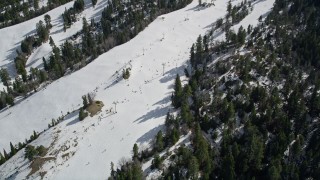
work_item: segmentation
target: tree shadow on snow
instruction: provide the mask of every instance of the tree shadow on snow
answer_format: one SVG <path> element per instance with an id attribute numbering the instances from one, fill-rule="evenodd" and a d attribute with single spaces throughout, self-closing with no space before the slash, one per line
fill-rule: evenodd
<path id="1" fill-rule="evenodd" d="M 175 79 L 177 74 L 181 74 L 183 73 L 185 68 L 188 66 L 184 64 L 179 67 L 172 68 L 171 70 L 167 71 L 164 75 L 159 81 L 162 83 L 166 83 Z"/>
<path id="2" fill-rule="evenodd" d="M 12 78 L 16 76 L 17 72 L 16 72 L 14 60 L 7 60 L 9 61 L 8 63 L 1 66 L 0 67 L 1 68 L 2 68 L 6 69 L 9 74 L 10 77 Z"/>
<path id="3" fill-rule="evenodd" d="M 157 108 L 150 111 L 144 115 L 140 117 L 136 120 L 134 122 L 142 123 L 147 121 L 150 120 L 165 116 L 166 116 L 167 112 L 170 110 L 170 106 L 166 106 L 162 107 L 157 107 Z"/>
<path id="4" fill-rule="evenodd" d="M 102 13 L 102 12 L 107 6 L 108 1 L 101 1 L 94 7 L 96 12 L 97 13 L 93 14 L 90 18 L 92 19 L 92 18 L 96 21 L 94 22 L 100 21 Z"/>
<path id="5" fill-rule="evenodd" d="M 153 104 L 153 106 L 156 105 L 161 105 L 166 104 L 171 101 L 171 96 L 168 96 L 159 101 Z"/>
<path id="6" fill-rule="evenodd" d="M 139 138 L 138 138 L 136 142 L 141 143 L 150 142 L 155 136 L 159 131 L 164 129 L 164 125 L 160 125 L 156 127 L 155 127 L 147 132 Z"/>
<path id="7" fill-rule="evenodd" d="M 66 115 L 64 119 L 67 120 L 74 119 L 72 120 L 66 124 L 66 126 L 70 126 L 77 123 L 78 121 L 79 123 L 79 117 L 78 119 L 79 111 L 77 110 L 73 112 L 67 115 Z"/>
<path id="8" fill-rule="evenodd" d="M 267 0 L 257 0 L 253 2 L 252 3 L 251 5 L 253 6 L 261 2 L 265 1 Z"/>
<path id="9" fill-rule="evenodd" d="M 197 5 L 191 8 L 186 10 L 187 11 L 200 11 L 208 8 L 212 5 L 214 4 L 206 3 L 208 4 Z"/>

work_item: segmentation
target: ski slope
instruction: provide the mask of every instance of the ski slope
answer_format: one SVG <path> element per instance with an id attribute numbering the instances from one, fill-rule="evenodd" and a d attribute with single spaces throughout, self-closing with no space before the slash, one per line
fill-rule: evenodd
<path id="1" fill-rule="evenodd" d="M 79 108 L 82 104 L 81 96 L 93 92 L 97 95 L 94 99 L 103 101 L 104 105 L 101 113 L 93 117 L 89 117 L 79 123 L 77 111 L 68 115 L 63 122 L 43 133 L 36 141 L 32 142 L 33 145 L 43 145 L 49 148 L 47 156 L 56 158 L 44 165 L 40 171 L 46 172 L 45 177 L 49 179 L 97 179 L 106 179 L 110 173 L 110 165 L 111 161 L 117 164 L 121 157 L 130 157 L 133 144 L 138 142 L 140 149 L 146 148 L 155 134 L 162 128 L 167 112 L 171 110 L 171 97 L 173 84 L 177 73 L 182 74 L 189 58 L 190 47 L 196 40 L 199 34 L 204 35 L 215 21 L 225 15 L 226 11 L 227 1 L 223 0 L 216 0 L 215 5 L 201 10 L 197 7 L 198 1 L 195 0 L 185 8 L 159 17 L 132 40 L 105 53 L 82 69 L 52 83 L 45 88 L 7 110 L 0 112 L 0 148 L 9 149 L 9 142 L 17 143 L 30 136 L 33 130 L 40 131 L 46 129 L 51 120 Z M 30 173 L 28 161 L 23 158 L 24 154 L 23 150 L 0 167 L 0 180 L 9 177 L 13 179 L 23 179 Z M 262 8 L 258 10 L 262 14 L 267 13 L 272 6 L 274 0 L 257 1 L 255 7 L 267 2 L 270 8 Z M 122 80 L 121 75 L 122 69 L 131 67 L 131 75 L 129 80 Z M 46 54 L 46 50 L 40 51 L 33 56 L 39 57 L 41 53 Z M 37 172 L 31 179 L 41 179 Z M 80 29 L 83 23 L 74 25 L 75 29 Z M 257 18 L 255 14 L 251 18 Z M 115 109 L 114 101 L 117 105 Z"/>

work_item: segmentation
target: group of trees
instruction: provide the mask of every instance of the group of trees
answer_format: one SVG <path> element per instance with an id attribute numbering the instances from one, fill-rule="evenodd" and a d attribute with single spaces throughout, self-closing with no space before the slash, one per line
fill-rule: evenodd
<path id="1" fill-rule="evenodd" d="M 26 147 L 28 143 L 29 143 L 38 138 L 39 134 L 37 134 L 34 130 L 32 135 L 31 135 L 29 140 L 26 139 L 25 142 L 20 142 L 16 145 L 14 146 L 10 141 L 10 151 L 8 154 L 4 148 L 3 153 L 3 155 L 0 151 L 0 165 L 1 165 L 11 158 L 13 156 L 20 150 Z M 34 153 L 30 153 L 31 154 L 26 154 L 26 158 L 29 158 L 29 156 L 32 160 L 31 155 L 33 158 Z M 43 152 L 43 147 L 38 147 L 37 150 L 37 152 Z M 28 151 L 29 153 L 30 148 L 29 149 L 25 151 L 27 152 Z M 39 153 L 41 154 L 43 153 Z"/>
<path id="2" fill-rule="evenodd" d="M 86 107 L 87 109 L 89 105 L 90 106 L 93 102 L 93 96 L 89 94 L 87 95 L 82 96 L 83 104 L 84 105 L 80 108 L 79 113 L 79 120 L 81 121 L 88 116 L 88 112 L 86 112 Z"/>
<path id="3" fill-rule="evenodd" d="M 35 147 L 31 145 L 27 145 L 25 148 L 25 158 L 29 159 L 31 161 L 37 156 L 44 156 L 46 152 L 46 148 L 45 147 L 41 145 L 42 146 Z"/>
<path id="4" fill-rule="evenodd" d="M 10 105 L 10 106 L 14 105 L 14 99 L 12 94 L 7 92 L 4 90 L 5 91 L 0 91 L 0 109 L 2 109 L 6 107 L 8 106 L 6 105 Z M 7 87 L 9 87 L 10 83 L 10 78 L 9 74 L 6 69 L 0 69 L 0 78 L 2 83 Z"/>
<path id="5" fill-rule="evenodd" d="M 108 6 L 102 11 L 101 25 L 104 39 L 108 40 L 102 45 L 105 51 L 115 46 L 126 42 L 132 38 L 145 28 L 145 27 L 159 15 L 165 13 L 181 8 L 191 2 L 190 0 L 179 0 L 181 1 L 171 0 L 169 1 L 161 0 L 156 3 L 148 1 L 142 4 L 138 1 L 134 1 L 126 2 L 117 0 L 113 0 L 108 2 Z"/>
<path id="6" fill-rule="evenodd" d="M 227 17 L 227 23 L 229 20 L 230 17 L 231 19 L 232 24 L 240 23 L 239 22 L 245 17 L 249 14 L 249 12 L 248 5 L 250 8 L 253 1 L 248 0 L 250 1 L 244 0 L 246 1 L 242 1 L 241 4 L 232 6 L 231 1 L 228 2 L 227 10 L 227 14 L 226 19 Z"/>
<path id="7" fill-rule="evenodd" d="M 1 79 L 3 83 L 7 88 L 7 91 L 2 93 L 5 94 L 6 92 L 7 96 L 5 97 L 12 99 L 17 96 L 21 95 L 25 95 L 32 90 L 35 90 L 38 85 L 43 82 L 47 79 L 47 74 L 44 70 L 39 70 L 36 68 L 31 68 L 30 76 L 29 74 L 28 76 L 25 67 L 28 56 L 32 53 L 33 49 L 38 47 L 49 39 L 49 33 L 52 26 L 51 23 L 51 18 L 49 15 L 45 15 L 45 23 L 40 20 L 36 25 L 36 35 L 31 36 L 27 36 L 21 43 L 21 52 L 17 50 L 17 56 L 14 61 L 17 73 L 22 76 L 17 76 L 14 81 L 10 82 L 9 75 L 6 69 L 1 69 Z M 8 104 L 12 105 L 13 100 L 6 99 L 6 102 L 11 102 Z M 0 109 L 4 107 L 5 106 L 0 106 Z M 4 104 L 6 103 L 1 103 Z"/>
<path id="8" fill-rule="evenodd" d="M 20 23 L 33 18 L 41 15 L 49 11 L 54 8 L 64 4 L 71 1 L 72 0 L 48 0 L 47 6 L 43 6 L 40 8 L 39 4 L 39 0 L 30 0 L 26 1 L 16 0 L 11 0 L 9 1 L 4 1 L 0 2 L 0 7 L 1 11 L 0 16 L 0 28 L 2 28 Z"/>
<path id="9" fill-rule="evenodd" d="M 320 12 L 320 3 L 313 1 L 302 2 L 298 0 L 279 1 L 275 2 L 275 7 L 267 18 L 265 23 L 260 24 L 258 28 L 245 30 L 241 27 L 236 35 L 232 33 L 228 42 L 222 42 L 210 47 L 206 48 L 210 35 L 204 38 L 200 37 L 191 49 L 190 60 L 192 68 L 191 72 L 187 71 L 189 75 L 189 83 L 182 87 L 179 74 L 176 78 L 172 100 L 172 105 L 180 110 L 176 117 L 168 115 L 165 123 L 166 130 L 158 133 L 155 138 L 153 151 L 139 154 L 134 156 L 143 159 L 145 153 L 153 159 L 152 167 L 162 169 L 161 163 L 164 159 L 171 160 L 170 166 L 163 171 L 162 178 L 167 179 L 180 179 L 184 178 L 199 179 L 299 179 L 319 177 L 319 166 L 320 154 L 318 150 L 320 146 L 319 140 L 320 136 L 319 131 L 320 95 L 319 90 L 320 84 L 318 68 L 318 45 L 314 44 L 319 36 L 318 19 L 314 15 Z M 179 136 L 172 135 L 184 133 L 186 128 L 192 131 L 191 142 L 191 148 L 181 146 L 175 154 L 168 157 L 157 154 L 177 142 Z M 216 64 L 207 69 L 207 62 L 215 60 L 213 54 L 217 54 L 228 48 L 234 50 L 239 47 L 238 44 L 252 51 L 243 55 L 235 54 Z M 271 79 L 267 85 L 259 80 L 264 78 Z M 211 132 L 212 138 L 202 136 Z M 205 98 L 211 93 L 210 102 Z M 218 127 L 220 132 L 218 140 Z M 231 74 L 235 77 L 226 76 Z M 217 145 L 214 141 L 218 141 Z"/>
<path id="10" fill-rule="evenodd" d="M 73 7 L 69 8 L 70 9 L 65 9 L 65 11 L 62 15 L 64 23 L 64 31 L 72 25 L 72 23 L 76 22 L 76 15 L 80 13 L 84 10 L 84 0 L 76 0 L 74 3 Z"/>
<path id="11" fill-rule="evenodd" d="M 49 80 L 54 80 L 61 77 L 67 72 L 74 71 L 84 66 L 102 53 L 117 45 L 121 44 L 131 39 L 159 14 L 165 13 L 185 6 L 191 0 L 175 1 L 161 1 L 156 4 L 148 1 L 143 4 L 135 1 L 127 2 L 123 2 L 115 0 L 109 2 L 108 6 L 103 10 L 101 21 L 97 23 L 91 20 L 90 24 L 83 18 L 83 30 L 68 40 L 60 47 L 56 46 L 53 40 L 49 35 L 50 30 L 52 27 L 50 15 L 45 16 L 44 21 L 39 21 L 36 26 L 36 35 L 26 37 L 21 43 L 21 50 L 15 59 L 15 63 L 16 69 L 19 75 L 15 79 L 7 88 L 7 91 L 2 93 L 1 103 L 3 108 L 7 104 L 11 104 L 13 98 L 20 95 L 25 95 L 32 90 L 36 91 L 37 86 L 43 82 Z M 34 48 L 38 47 L 44 42 L 49 41 L 53 50 L 49 58 L 43 58 L 44 69 L 40 70 L 32 67 L 29 76 L 25 68 L 28 57 L 32 52 Z M 76 0 L 73 7 L 63 14 L 65 25 L 70 26 L 71 22 L 76 20 L 75 15 L 84 9 L 84 0 Z M 47 4 L 51 6 L 65 2 L 50 0 Z M 72 39 L 80 36 L 81 34 L 81 44 L 73 43 Z M 124 74 L 126 79 L 130 75 L 130 71 L 126 70 Z M 93 0 L 92 5 L 97 4 Z"/>
<path id="12" fill-rule="evenodd" d="M 263 34 L 263 30 L 253 31 L 249 28 L 248 32 L 251 37 L 250 42 L 245 43 L 246 31 L 241 27 L 238 33 L 230 36 L 229 45 L 241 43 L 255 51 L 256 52 L 242 56 L 236 55 L 227 59 L 231 62 L 216 63 L 215 71 L 200 68 L 195 65 L 203 63 L 196 58 L 196 49 L 194 45 L 191 54 L 191 64 L 193 64 L 193 72 L 188 86 L 195 84 L 201 91 L 192 93 L 193 104 L 190 108 L 195 122 L 199 122 L 202 130 L 214 129 L 224 123 L 227 127 L 222 133 L 222 139 L 219 156 L 214 156 L 215 165 L 210 174 L 209 178 L 219 177 L 225 179 L 249 178 L 264 179 L 296 179 L 308 177 L 317 178 L 319 170 L 315 164 L 319 159 L 319 153 L 314 153 L 315 148 L 320 144 L 313 141 L 319 138 L 319 134 L 311 131 L 317 129 L 318 123 L 314 124 L 306 120 L 319 117 L 319 96 L 318 89 L 319 85 L 318 74 L 313 68 L 318 68 L 316 63 L 310 63 L 302 69 L 298 67 L 296 61 L 289 61 L 295 57 L 299 57 L 306 52 L 289 48 L 293 45 L 279 42 L 287 42 L 288 34 L 274 37 L 270 35 L 266 37 L 267 41 L 262 40 L 260 34 Z M 289 26 L 300 26 L 301 22 L 288 21 L 286 15 L 282 16 L 278 14 L 279 8 L 275 8 L 268 18 L 267 22 L 282 28 L 282 33 L 292 32 L 285 28 Z M 209 89 L 214 89 L 213 101 L 210 106 L 206 106 L 200 96 L 196 96 L 208 88 L 208 80 L 214 85 Z M 269 85 L 268 88 L 264 86 L 252 87 L 249 82 L 256 82 L 259 76 L 268 76 L 274 84 Z M 228 71 L 236 71 L 240 81 L 235 81 L 225 77 L 218 81 L 214 78 L 222 76 Z M 236 118 L 244 125 L 243 132 L 239 134 L 235 130 L 237 126 Z M 203 173 L 206 169 L 200 166 L 196 166 L 193 168 L 200 171 L 203 178 L 207 179 Z M 175 174 L 176 179 L 180 168 L 186 168 L 186 162 L 183 166 L 175 166 L 170 169 L 178 169 Z M 216 53 L 223 43 L 216 47 L 212 47 L 209 54 Z M 223 84 L 225 85 L 224 91 L 226 97 L 221 96 L 222 91 L 217 88 Z M 297 4 L 306 9 L 299 1 L 292 1 L 294 10 Z M 283 89 L 278 89 L 277 83 L 285 81 Z M 302 78 L 302 73 L 311 72 L 307 79 Z M 304 64 L 310 58 L 301 58 L 299 63 Z M 175 88 L 175 94 L 180 94 L 182 87 Z M 278 42 L 278 48 L 272 48 L 272 42 Z M 306 6 L 317 6 L 313 3 L 309 2 Z M 280 6 L 283 2 L 277 1 L 276 7 Z M 299 33 L 306 35 L 305 31 L 300 29 Z M 249 74 L 250 70 L 256 72 L 256 74 Z M 314 51 L 317 45 L 308 51 Z M 181 104 L 180 108 L 182 113 L 184 108 Z M 302 149 L 303 144 L 308 148 Z M 317 109 L 315 114 L 312 109 Z M 273 32 L 272 27 L 268 31 Z M 221 66 L 225 69 L 221 72 Z M 306 140 L 312 138 L 312 142 Z M 172 105 L 176 106 L 175 100 Z M 201 58 L 206 59 L 207 55 Z M 282 8 L 287 8 L 284 4 Z M 281 61 L 277 57 L 283 58 Z M 201 107 L 201 112 L 197 111 Z M 197 146 L 193 142 L 193 147 Z M 202 116 L 204 111 L 206 115 Z"/>
<path id="13" fill-rule="evenodd" d="M 134 159 L 136 160 L 124 160 L 120 165 L 121 168 L 119 168 L 116 170 L 114 170 L 114 166 L 112 162 L 111 165 L 111 176 L 107 179 L 112 180 L 126 179 L 135 180 L 139 180 L 144 179 L 143 170 L 142 172 L 141 164 L 138 160 Z"/>

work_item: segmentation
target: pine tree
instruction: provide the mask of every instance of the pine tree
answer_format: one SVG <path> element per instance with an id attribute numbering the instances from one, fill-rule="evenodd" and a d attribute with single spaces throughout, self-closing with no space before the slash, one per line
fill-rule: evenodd
<path id="1" fill-rule="evenodd" d="M 197 158 L 194 156 L 193 156 L 189 159 L 188 168 L 188 177 L 192 180 L 197 180 L 199 175 L 198 176 L 199 172 L 199 164 Z"/>
<path id="2" fill-rule="evenodd" d="M 8 160 L 10 156 L 9 155 L 4 148 L 3 152 L 4 150 L 4 156 L 5 160 Z"/>
<path id="3" fill-rule="evenodd" d="M 231 180 L 236 179 L 235 169 L 234 171 L 235 164 L 234 159 L 232 153 L 228 152 L 223 159 L 222 164 L 221 171 L 222 169 L 222 179 L 227 180 Z"/>
<path id="4" fill-rule="evenodd" d="M 138 150 L 138 145 L 135 143 L 133 147 L 133 158 L 138 158 L 138 154 L 139 156 L 138 152 L 139 148 Z"/>
<path id="5" fill-rule="evenodd" d="M 158 155 L 160 154 L 156 153 L 155 154 L 153 158 L 152 163 L 153 168 L 155 168 L 160 169 L 162 165 L 162 158 Z"/>
<path id="6" fill-rule="evenodd" d="M 317 116 L 320 112 L 320 94 L 318 92 L 319 87 L 316 85 L 311 96 L 310 101 L 310 114 L 313 116 Z"/>
<path id="7" fill-rule="evenodd" d="M 43 56 L 42 61 L 43 59 L 44 68 L 47 72 L 49 69 L 48 65 L 45 58 Z"/>
<path id="8" fill-rule="evenodd" d="M 195 68 L 196 63 L 195 62 L 195 54 L 194 50 L 195 52 L 194 48 L 194 44 L 193 44 L 190 50 L 190 60 L 191 66 Z"/>
<path id="9" fill-rule="evenodd" d="M 48 30 L 52 28 L 51 19 L 50 15 L 46 14 L 44 17 L 44 18 L 46 25 L 46 29 Z"/>
<path id="10" fill-rule="evenodd" d="M 278 180 L 282 179 L 281 176 L 280 171 L 281 173 L 282 168 L 280 163 L 279 160 L 273 160 L 270 165 L 268 169 L 268 179 L 273 180 Z"/>
<path id="11" fill-rule="evenodd" d="M 33 1 L 34 5 L 34 9 L 37 10 L 39 9 L 39 0 L 35 0 Z"/>
<path id="12" fill-rule="evenodd" d="M 79 119 L 81 122 L 84 118 L 85 120 L 85 116 L 86 118 L 88 114 L 85 112 L 84 112 L 83 108 L 80 108 L 79 115 Z"/>
<path id="13" fill-rule="evenodd" d="M 197 39 L 196 46 L 196 52 L 195 54 L 196 58 L 196 62 L 195 66 L 196 65 L 202 62 L 203 58 L 202 60 L 203 56 L 203 42 L 202 37 L 200 34 Z"/>
<path id="14" fill-rule="evenodd" d="M 111 167 L 111 178 L 115 178 L 115 175 L 116 171 L 114 169 L 114 164 L 112 161 L 110 165 Z"/>
<path id="15" fill-rule="evenodd" d="M 54 47 L 55 45 L 54 41 L 50 35 L 49 39 L 49 43 L 51 47 Z"/>
<path id="16" fill-rule="evenodd" d="M 43 21 L 40 20 L 39 23 L 36 24 L 36 31 L 39 38 L 40 42 L 46 42 L 49 38 L 49 30 L 44 26 Z"/>
<path id="17" fill-rule="evenodd" d="M 89 104 L 90 106 L 93 102 L 92 96 L 88 93 L 87 95 Z"/>
<path id="18" fill-rule="evenodd" d="M 241 26 L 240 27 L 238 31 L 237 38 L 238 43 L 241 45 L 243 45 L 245 43 L 246 33 L 245 29 Z"/>
<path id="19" fill-rule="evenodd" d="M 209 51 L 209 47 L 208 40 L 208 36 L 206 35 L 204 35 L 203 40 L 204 50 L 207 54 Z"/>
<path id="20" fill-rule="evenodd" d="M 97 0 L 92 0 L 93 7 L 94 6 L 95 6 L 97 2 Z"/>
<path id="21" fill-rule="evenodd" d="M 0 153 L 0 165 L 2 165 L 6 160 L 4 156 L 3 156 L 1 152 Z"/>
<path id="22" fill-rule="evenodd" d="M 3 84 L 4 85 L 8 87 L 9 86 L 9 82 L 10 78 L 9 74 L 6 69 L 1 68 L 3 69 L 0 70 L 0 77 Z"/>
<path id="23" fill-rule="evenodd" d="M 38 138 L 38 134 L 34 131 L 36 130 L 33 131 L 33 136 L 32 140 L 34 140 Z"/>
<path id="24" fill-rule="evenodd" d="M 88 107 L 89 104 L 88 103 L 87 97 L 86 96 L 82 96 L 83 102 L 83 107 L 84 109 Z"/>
<path id="25" fill-rule="evenodd" d="M 227 15 L 227 20 L 229 18 L 231 14 L 232 6 L 231 1 L 229 1 L 227 6 L 227 10 L 228 14 Z"/>
<path id="26" fill-rule="evenodd" d="M 234 120 L 235 114 L 234 106 L 232 102 L 230 102 L 227 109 L 226 114 L 226 120 L 230 122 L 232 122 Z"/>
<path id="27" fill-rule="evenodd" d="M 134 160 L 134 161 L 131 166 L 132 166 L 132 178 L 124 178 L 127 179 L 140 180 L 144 179 L 144 176 L 140 162 L 138 160 Z"/>
<path id="28" fill-rule="evenodd" d="M 176 77 L 175 84 L 174 93 L 172 98 L 174 99 L 172 99 L 173 105 L 176 109 L 177 108 L 181 106 L 181 102 L 183 93 L 182 88 L 181 82 L 179 74 L 178 73 Z"/>
<path id="29" fill-rule="evenodd" d="M 16 149 L 10 141 L 10 148 L 11 150 L 10 155 L 12 156 L 16 154 Z"/>
<path id="30" fill-rule="evenodd" d="M 181 113 L 181 119 L 186 122 L 189 127 L 193 126 L 192 125 L 193 117 L 190 111 L 189 104 L 188 106 L 187 102 L 185 98 L 181 104 L 181 110 L 180 115 Z"/>
<path id="31" fill-rule="evenodd" d="M 161 130 L 157 133 L 156 138 L 156 142 L 155 147 L 158 152 L 162 151 L 164 147 L 163 138 L 163 134 Z"/>

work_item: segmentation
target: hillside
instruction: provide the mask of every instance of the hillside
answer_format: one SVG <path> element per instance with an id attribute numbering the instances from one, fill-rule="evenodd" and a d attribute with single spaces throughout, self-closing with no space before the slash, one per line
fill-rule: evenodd
<path id="1" fill-rule="evenodd" d="M 35 141 L 35 145 L 43 144 L 47 147 L 51 143 L 48 139 L 53 138 L 53 132 L 59 131 L 68 133 L 60 136 L 65 138 L 55 144 L 51 151 L 56 150 L 62 145 L 76 138 L 74 131 L 84 134 L 83 139 L 78 138 L 79 142 L 76 148 L 76 153 L 68 162 L 58 166 L 62 162 L 57 159 L 57 168 L 47 173 L 52 178 L 82 177 L 92 171 L 94 177 L 108 177 L 110 170 L 110 161 L 116 162 L 122 157 L 130 157 L 132 145 L 137 141 L 143 144 L 148 144 L 148 140 L 152 138 L 164 122 L 165 116 L 170 107 L 171 86 L 176 73 L 182 73 L 189 55 L 189 47 L 200 33 L 205 33 L 217 18 L 224 16 L 226 5 L 224 1 L 216 1 L 214 6 L 198 10 L 197 2 L 193 2 L 184 9 L 159 17 L 136 37 L 127 43 L 113 49 L 102 55 L 82 69 L 72 74 L 59 79 L 20 103 L 1 113 L 1 147 L 8 147 L 9 143 L 22 141 L 31 134 L 34 129 L 38 132 L 46 129 L 52 118 L 56 118 L 79 107 L 82 102 L 81 96 L 95 91 L 96 99 L 101 101 L 105 104 L 100 115 L 89 118 L 82 122 L 77 122 L 77 111 L 72 116 L 56 127 L 47 131 Z M 16 173 L 16 166 L 23 172 L 13 175 L 19 177 L 25 177 L 29 171 L 27 165 L 20 167 L 23 154 L 21 150 L 15 157 L 1 166 L 1 173 L 4 178 Z M 131 67 L 131 74 L 129 80 L 116 79 L 124 67 Z M 117 113 L 102 119 L 98 126 L 99 118 L 107 116 L 106 111 L 114 107 L 113 102 L 117 102 Z M 12 133 L 11 128 L 15 128 L 20 133 Z M 71 125 L 72 130 L 68 130 L 67 124 Z M 74 174 L 74 169 L 81 173 Z M 164 76 L 163 71 L 163 63 L 165 63 Z M 46 141 L 42 141 L 42 136 Z"/>
<path id="2" fill-rule="evenodd" d="M 162 0 L 155 3 L 124 2 L 113 0 L 111 4 L 99 0 L 94 8 L 89 0 L 84 2 L 84 10 L 70 16 L 75 22 L 65 22 L 69 11 L 65 10 L 63 20 L 60 13 L 67 7 L 72 14 L 76 4 L 72 2 L 56 8 L 49 12 L 52 19 L 52 27 L 49 33 L 56 45 L 46 42 L 32 49 L 25 64 L 29 79 L 25 83 L 32 83 L 35 67 L 53 77 L 23 97 L 15 98 L 15 104 L 0 111 L 0 148 L 5 150 L 0 156 L 0 179 L 181 179 L 316 179 L 319 175 L 319 114 L 320 110 L 319 71 L 319 3 L 311 0 L 302 1 L 296 0 L 281 1 L 273 0 L 193 1 L 185 7 L 169 2 L 165 7 Z M 14 64 L 7 63 L 25 37 L 16 38 L 8 32 L 15 32 L 21 36 L 27 35 L 20 30 L 24 28 L 34 32 L 35 24 L 45 17 L 40 17 L 0 30 L 11 35 L 3 36 L 11 44 L 0 47 L 2 54 L 0 66 L 9 68 L 11 77 L 16 77 Z M 47 69 L 43 56 L 51 63 L 60 58 L 62 63 Z M 67 61 L 71 53 L 73 57 L 82 57 L 81 62 Z M 88 47 L 91 35 L 98 43 Z M 55 79 L 54 74 L 62 69 L 62 75 Z M 81 49 L 81 56 L 74 55 Z M 89 26 L 86 22 L 93 18 Z M 153 15 L 160 15 L 153 20 Z M 40 34 L 33 36 L 40 39 Z"/>
<path id="3" fill-rule="evenodd" d="M 150 149 L 138 151 L 133 148 L 134 153 L 131 161 L 123 162 L 121 168 L 112 170 L 110 179 L 130 178 L 132 172 L 139 175 L 139 167 L 148 172 L 147 178 L 166 179 L 267 179 L 317 179 L 319 175 L 319 115 L 320 109 L 318 49 L 319 35 L 318 23 L 319 3 L 312 1 L 302 1 L 276 1 L 271 12 L 267 15 L 265 21 L 261 16 L 258 26 L 245 28 L 239 25 L 239 31 L 233 31 L 232 26 L 239 16 L 242 8 L 235 8 L 228 4 L 228 12 L 223 22 L 213 28 L 213 32 L 199 37 L 192 47 L 190 53 L 191 68 L 187 84 L 183 83 L 177 74 L 171 103 L 179 113 L 168 113 L 165 123 L 165 129 L 157 134 Z M 226 31 L 226 40 L 210 44 L 215 32 Z"/>

